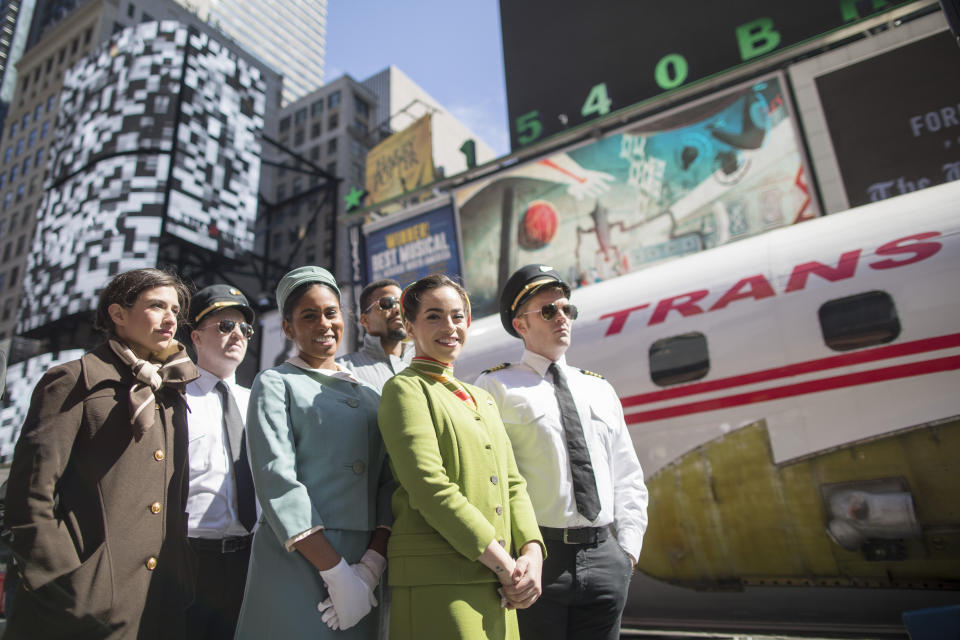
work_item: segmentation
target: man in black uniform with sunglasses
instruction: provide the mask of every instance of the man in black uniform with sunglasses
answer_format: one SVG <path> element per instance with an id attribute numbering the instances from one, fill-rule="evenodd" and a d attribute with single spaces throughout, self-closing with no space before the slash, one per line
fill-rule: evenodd
<path id="1" fill-rule="evenodd" d="M 638 558 L 646 525 L 647 489 L 615 389 L 600 375 L 568 365 L 564 356 L 571 343 L 571 328 L 579 310 L 569 302 L 571 288 L 552 267 L 538 264 L 523 266 L 508 279 L 499 299 L 501 322 L 508 333 L 524 341 L 521 362 L 489 368 L 475 383 L 490 392 L 500 409 L 520 471 L 525 479 L 547 549 L 542 574 L 542 595 L 530 608 L 518 611 L 520 634 L 525 640 L 570 638 L 617 639 L 631 574 Z"/>
<path id="2" fill-rule="evenodd" d="M 251 473 L 246 452 L 244 426 L 250 390 L 235 383 L 235 372 L 245 357 L 249 340 L 253 335 L 254 312 L 244 295 L 234 287 L 217 283 L 202 289 L 193 296 L 190 310 L 191 338 L 196 350 L 200 377 L 187 385 L 190 481 L 187 505 L 189 541 L 198 558 L 196 597 L 187 614 L 187 639 L 233 639 L 243 597 L 252 538 L 258 514 Z"/>
<path id="3" fill-rule="evenodd" d="M 358 380 L 369 384 L 380 391 L 387 380 L 407 367 L 414 354 L 414 345 L 408 341 L 401 316 L 399 303 L 401 292 L 400 284 L 391 278 L 370 282 L 361 292 L 359 321 L 364 330 L 363 343 L 360 349 L 337 360 L 338 364 L 351 371 Z"/>

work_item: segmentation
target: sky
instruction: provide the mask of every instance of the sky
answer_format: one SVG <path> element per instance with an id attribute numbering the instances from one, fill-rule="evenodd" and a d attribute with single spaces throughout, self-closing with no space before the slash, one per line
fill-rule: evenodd
<path id="1" fill-rule="evenodd" d="M 501 156 L 509 152 L 506 98 L 500 29 L 499 1 L 493 0 L 328 0 L 325 70 L 324 77 L 328 83 L 346 73 L 358 80 L 362 80 L 392 64 L 404 72 Z"/>

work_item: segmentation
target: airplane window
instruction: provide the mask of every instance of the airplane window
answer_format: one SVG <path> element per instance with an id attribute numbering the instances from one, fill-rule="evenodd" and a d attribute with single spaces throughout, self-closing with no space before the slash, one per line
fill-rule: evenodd
<path id="1" fill-rule="evenodd" d="M 706 336 L 698 332 L 692 332 L 658 340 L 650 346 L 649 353 L 650 374 L 653 382 L 660 386 L 669 386 L 702 378 L 708 373 L 710 365 Z"/>
<path id="2" fill-rule="evenodd" d="M 821 306 L 818 313 L 824 341 L 829 348 L 836 351 L 847 351 L 890 342 L 896 339 L 900 332 L 901 327 L 895 305 L 890 295 L 882 291 L 871 291 L 851 296 L 828 301 Z"/>

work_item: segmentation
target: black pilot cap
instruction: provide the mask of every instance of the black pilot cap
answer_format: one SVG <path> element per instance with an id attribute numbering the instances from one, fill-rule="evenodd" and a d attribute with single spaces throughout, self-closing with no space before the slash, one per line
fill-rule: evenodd
<path id="1" fill-rule="evenodd" d="M 568 298 L 570 294 L 571 288 L 562 278 L 559 272 L 549 266 L 540 264 L 531 264 L 522 267 L 512 274 L 501 292 L 499 303 L 499 311 L 502 325 L 509 334 L 515 337 L 520 337 L 512 325 L 512 320 L 517 309 L 530 297 L 545 285 L 560 286 Z"/>
<path id="2" fill-rule="evenodd" d="M 254 312 L 244 294 L 237 288 L 224 284 L 216 284 L 205 287 L 192 296 L 190 307 L 190 322 L 196 328 L 202 319 L 213 312 L 228 308 L 236 308 L 241 312 L 248 323 L 253 323 L 254 317 Z"/>

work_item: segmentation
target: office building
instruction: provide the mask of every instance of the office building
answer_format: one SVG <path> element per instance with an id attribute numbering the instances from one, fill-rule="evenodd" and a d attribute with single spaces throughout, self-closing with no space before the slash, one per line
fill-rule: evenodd
<path id="1" fill-rule="evenodd" d="M 198 16 L 219 30 L 283 75 L 283 105 L 289 104 L 307 95 L 323 84 L 326 38 L 327 0 L 306 0 L 299 2 L 272 2 L 268 0 L 176 0 L 196 12 Z"/>

